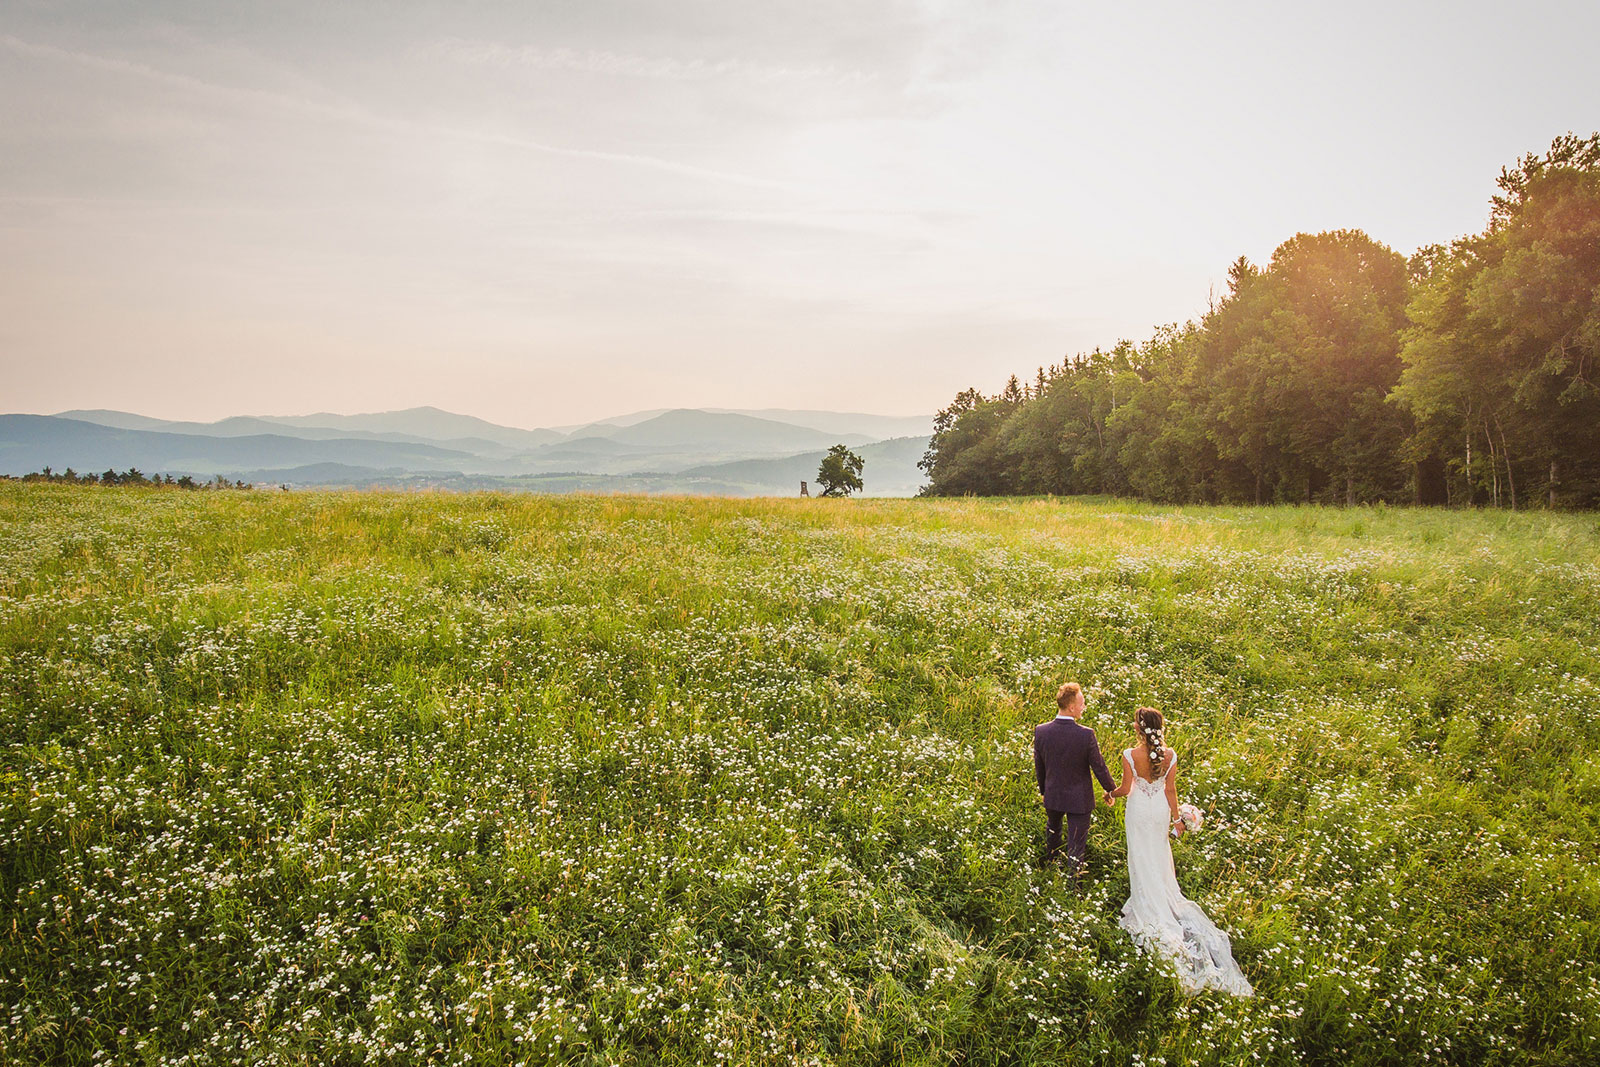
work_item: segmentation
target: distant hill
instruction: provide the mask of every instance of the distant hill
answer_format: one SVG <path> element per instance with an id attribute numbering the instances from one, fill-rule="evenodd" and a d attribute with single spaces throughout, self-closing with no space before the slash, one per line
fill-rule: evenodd
<path id="1" fill-rule="evenodd" d="M 205 436 L 228 437 L 268 434 L 312 440 L 347 438 L 438 445 L 479 455 L 504 457 L 514 454 L 516 447 L 480 438 L 437 439 L 413 434 L 320 426 L 301 426 L 283 422 L 271 417 L 234 416 L 208 423 L 164 420 L 118 411 L 97 409 L 58 413 L 56 417 L 96 423 L 103 426 Z"/>
<path id="2" fill-rule="evenodd" d="M 777 453 L 817 447 L 825 448 L 835 443 L 855 444 L 868 442 L 872 438 L 853 434 L 840 435 L 741 414 L 708 412 L 695 409 L 676 409 L 633 425 L 616 429 L 602 435 L 613 441 L 661 449 L 709 451 L 740 451 L 750 453 Z"/>
<path id="3" fill-rule="evenodd" d="M 426 407 L 365 415 L 235 416 L 207 423 L 166 420 L 116 410 L 82 409 L 54 416 L 0 415 L 0 473 L 18 474 L 48 466 L 93 471 L 134 466 L 151 473 L 214 475 L 297 484 L 440 484 L 479 487 L 536 479 L 538 486 L 628 486 L 630 490 L 672 492 L 787 493 L 813 477 L 823 449 L 841 442 L 874 459 L 868 467 L 869 493 L 903 495 L 920 485 L 920 472 L 897 457 L 893 441 L 882 442 L 859 429 L 883 429 L 926 420 L 856 414 L 772 409 L 767 413 L 807 420 L 812 426 L 740 411 L 691 409 L 638 412 L 587 425 L 568 434 L 501 426 L 476 418 Z"/>
<path id="4" fill-rule="evenodd" d="M 78 409 L 56 413 L 53 417 L 87 422 L 124 429 L 164 430 L 178 424 L 170 421 L 121 411 L 102 409 Z"/>
<path id="5" fill-rule="evenodd" d="M 862 441 L 887 439 L 895 437 L 928 435 L 932 433 L 933 416 L 893 416 L 798 409 L 739 409 L 704 408 L 700 409 L 655 409 L 611 417 L 591 423 L 552 428 L 573 436 L 609 436 L 617 429 L 635 426 L 662 415 L 681 410 L 693 410 L 715 415 L 734 414 L 815 430 L 836 437 L 843 435 Z M 851 443 L 842 437 L 833 443 Z"/>
<path id="6" fill-rule="evenodd" d="M 596 420 L 592 422 L 550 427 L 553 431 L 571 436 L 585 436 L 598 432 L 603 433 L 609 429 L 631 426 L 675 409 L 662 408 L 640 411 Z"/>
<path id="7" fill-rule="evenodd" d="M 237 471 L 321 463 L 340 463 L 369 467 L 471 471 L 482 466 L 485 461 L 466 452 L 429 445 L 342 438 L 310 440 L 282 435 L 223 437 L 126 429 L 52 416 L 0 415 L 0 473 L 18 475 L 51 466 L 60 471 L 70 466 L 84 473 L 136 467 L 148 473 L 232 475 Z"/>
<path id="8" fill-rule="evenodd" d="M 762 494 L 797 495 L 800 481 L 808 482 L 813 493 L 819 492 L 814 483 L 826 449 L 780 458 L 746 460 L 698 466 L 679 473 L 684 478 L 711 478 L 740 484 Z M 863 458 L 863 494 L 870 496 L 913 496 L 926 482 L 925 474 L 915 465 L 926 451 L 930 437 L 901 438 L 853 447 L 852 451 Z"/>
<path id="9" fill-rule="evenodd" d="M 210 423 L 166 420 L 113 410 L 97 409 L 60 412 L 55 417 L 94 423 L 108 427 L 211 436 L 245 436 L 264 433 L 285 433 L 287 428 L 261 419 L 248 416 L 234 416 Z M 292 431 L 291 436 L 320 438 L 344 436 L 334 431 L 312 432 Z"/>
<path id="10" fill-rule="evenodd" d="M 590 455 L 611 457 L 616 456 L 636 456 L 649 453 L 649 449 L 599 436 L 585 436 L 585 437 L 563 440 L 541 447 L 534 455 L 541 459 L 559 456 Z"/>
<path id="11" fill-rule="evenodd" d="M 709 408 L 704 410 L 715 413 L 731 410 L 735 413 L 814 429 L 830 435 L 855 435 L 873 441 L 902 437 L 930 436 L 933 428 L 933 416 L 889 416 L 855 413 L 808 410 L 779 409 L 740 410 Z"/>
<path id="12" fill-rule="evenodd" d="M 561 439 L 564 435 L 556 431 L 544 429 L 530 430 L 503 426 L 473 417 L 426 406 L 398 411 L 350 415 L 321 413 L 305 416 L 264 416 L 266 421 L 288 426 L 406 434 L 435 441 L 468 438 L 479 438 L 515 448 L 532 448 Z"/>

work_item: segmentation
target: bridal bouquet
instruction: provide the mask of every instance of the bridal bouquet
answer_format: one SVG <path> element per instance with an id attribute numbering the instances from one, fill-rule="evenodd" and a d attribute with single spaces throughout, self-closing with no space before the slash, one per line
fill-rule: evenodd
<path id="1" fill-rule="evenodd" d="M 1193 832 L 1199 830 L 1203 825 L 1204 819 L 1203 814 L 1198 808 L 1191 804 L 1184 803 L 1179 805 L 1179 817 L 1177 822 L 1181 822 L 1184 832 Z M 1178 826 L 1174 825 L 1169 833 L 1175 838 L 1180 836 Z"/>

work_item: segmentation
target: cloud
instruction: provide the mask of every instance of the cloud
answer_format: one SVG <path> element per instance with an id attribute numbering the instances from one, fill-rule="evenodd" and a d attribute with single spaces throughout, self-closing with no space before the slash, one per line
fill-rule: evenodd
<path id="1" fill-rule="evenodd" d="M 40 59 L 70 63 L 116 74 L 126 75 L 195 94 L 281 110 L 286 109 L 323 118 L 362 121 L 369 117 L 348 104 L 329 104 L 264 90 L 228 86 L 166 71 L 141 63 L 24 40 L 8 34 L 0 34 L 0 45 L 14 52 Z"/>
<path id="2" fill-rule="evenodd" d="M 443 39 L 420 49 L 420 53 L 474 66 L 564 71 L 641 79 L 700 82 L 728 79 L 765 84 L 821 84 L 846 87 L 867 85 L 880 79 L 876 73 L 825 65 L 800 66 L 764 64 L 741 59 L 686 59 L 602 50 L 539 47 L 531 45 L 513 46 L 489 42 L 474 42 L 455 37 Z"/>
<path id="3" fill-rule="evenodd" d="M 652 155 L 569 147 L 515 134 L 458 127 L 385 116 L 350 102 L 327 102 L 265 90 L 221 84 L 114 57 L 34 42 L 0 33 L 0 47 L 35 58 L 78 65 L 152 82 L 211 100 L 251 106 L 328 121 L 353 124 L 388 134 L 455 139 L 514 148 L 541 154 L 648 169 L 709 182 L 788 192 L 800 192 L 790 183 L 719 169 L 702 167 Z"/>

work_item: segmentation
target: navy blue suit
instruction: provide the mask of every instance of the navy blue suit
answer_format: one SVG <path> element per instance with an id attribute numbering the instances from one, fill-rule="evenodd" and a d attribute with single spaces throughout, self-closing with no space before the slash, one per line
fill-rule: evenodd
<path id="1" fill-rule="evenodd" d="M 1061 844 L 1061 822 L 1064 815 L 1067 823 L 1067 854 L 1075 871 L 1081 866 L 1086 850 L 1090 819 L 1095 806 L 1093 779 L 1097 779 L 1107 792 L 1114 790 L 1114 783 L 1101 753 L 1094 731 L 1069 717 L 1059 717 L 1035 727 L 1033 748 L 1037 782 L 1047 813 L 1047 857 L 1053 858 Z"/>

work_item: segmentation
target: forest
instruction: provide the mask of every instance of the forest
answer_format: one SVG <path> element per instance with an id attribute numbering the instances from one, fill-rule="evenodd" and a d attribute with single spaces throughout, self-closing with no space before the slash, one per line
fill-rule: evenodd
<path id="1" fill-rule="evenodd" d="M 1163 326 L 1142 343 L 1125 341 L 1039 369 L 1031 382 L 1014 377 L 994 396 L 967 388 L 939 413 L 922 468 L 930 478 L 923 495 L 1112 494 L 1165 503 L 1409 503 L 1456 506 L 1594 508 L 1600 495 L 1600 132 L 1584 138 L 1569 134 L 1501 171 L 1483 232 L 1419 250 L 1409 259 L 1357 229 L 1295 235 L 1277 248 L 1265 268 L 1239 257 L 1229 269 L 1227 290 L 1198 321 Z"/>

